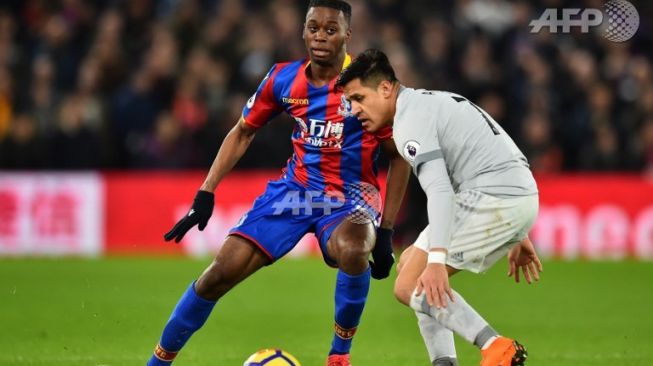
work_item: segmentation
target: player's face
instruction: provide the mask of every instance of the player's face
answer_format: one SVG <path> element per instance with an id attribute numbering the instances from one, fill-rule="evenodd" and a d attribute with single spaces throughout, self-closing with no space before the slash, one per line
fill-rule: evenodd
<path id="1" fill-rule="evenodd" d="M 351 111 L 359 120 L 366 131 L 371 133 L 375 132 L 392 121 L 392 101 L 391 97 L 392 85 L 389 81 L 382 81 L 376 88 L 365 85 L 359 79 L 355 79 L 345 85 L 343 89 L 343 93 L 345 97 L 351 104 Z"/>
<path id="2" fill-rule="evenodd" d="M 311 7 L 306 16 L 306 21 L 304 25 L 303 36 L 311 61 L 320 65 L 327 66 L 332 66 L 345 51 L 345 44 L 349 40 L 351 33 L 349 27 L 342 11 L 326 7 Z"/>

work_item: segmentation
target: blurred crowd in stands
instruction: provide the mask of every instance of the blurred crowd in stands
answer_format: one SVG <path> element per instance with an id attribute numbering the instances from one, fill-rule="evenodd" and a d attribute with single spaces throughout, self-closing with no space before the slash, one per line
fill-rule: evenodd
<path id="1" fill-rule="evenodd" d="M 301 33 L 308 0 L 3 0 L 0 4 L 0 169 L 66 170 L 93 169 L 153 169 L 208 168 L 224 136 L 237 121 L 246 102 L 273 63 L 306 57 Z M 653 171 L 653 80 L 652 3 L 631 1 L 639 11 L 640 27 L 634 38 L 624 43 L 609 42 L 598 27 L 585 34 L 575 27 L 570 34 L 530 33 L 529 21 L 537 19 L 545 8 L 586 7 L 602 8 L 603 1 L 411 0 L 350 0 L 353 10 L 350 52 L 353 56 L 369 47 L 379 47 L 387 53 L 404 85 L 462 93 L 489 112 L 507 130 L 527 156 L 535 173 L 552 173 L 568 171 Z M 290 136 L 293 122 L 283 114 L 260 131 L 239 168 L 281 168 L 291 153 Z"/>

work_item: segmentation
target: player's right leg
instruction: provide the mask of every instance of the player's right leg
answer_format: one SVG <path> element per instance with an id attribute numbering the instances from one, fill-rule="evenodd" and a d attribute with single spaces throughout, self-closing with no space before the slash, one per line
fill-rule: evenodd
<path id="1" fill-rule="evenodd" d="M 217 300 L 225 294 L 237 284 L 262 267 L 270 263 L 270 258 L 255 246 L 253 242 L 238 236 L 228 236 L 212 263 L 205 270 L 197 281 L 193 281 L 177 303 L 164 329 L 160 340 L 155 349 L 154 353 L 148 362 L 147 366 L 165 366 L 170 365 L 178 353 L 195 331 L 202 327 L 209 316 Z"/>
<path id="2" fill-rule="evenodd" d="M 278 210 L 278 203 L 288 203 L 288 194 L 295 192 L 282 181 L 269 182 L 265 192 L 255 202 L 252 208 L 231 231 L 214 260 L 197 280 L 187 290 L 179 301 L 164 330 L 161 340 L 147 366 L 167 366 L 194 332 L 204 324 L 217 300 L 237 284 L 262 267 L 280 258 L 293 248 L 299 240 L 311 227 L 310 216 L 300 214 L 296 215 L 293 208 Z"/>
<path id="3" fill-rule="evenodd" d="M 432 316 L 418 311 L 414 311 L 418 320 L 418 326 L 428 352 L 430 361 L 433 366 L 458 366 L 455 346 L 453 332 L 441 324 Z M 395 294 L 400 301 L 407 305 L 405 300 L 408 300 L 414 289 L 414 284 L 425 267 L 427 258 L 426 252 L 411 245 L 402 252 L 397 267 L 398 276 L 395 285 Z M 454 268 L 448 267 L 451 276 L 457 271 Z M 419 237 L 416 243 L 420 242 Z"/>

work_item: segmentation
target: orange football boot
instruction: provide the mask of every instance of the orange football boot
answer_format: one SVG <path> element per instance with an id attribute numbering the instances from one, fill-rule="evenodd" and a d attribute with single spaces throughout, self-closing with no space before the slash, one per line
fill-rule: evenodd
<path id="1" fill-rule="evenodd" d="M 509 338 L 499 336 L 501 337 L 496 338 L 487 349 L 481 351 L 482 358 L 480 366 L 524 366 L 527 356 L 527 352 L 524 346 L 520 344 L 516 341 Z"/>

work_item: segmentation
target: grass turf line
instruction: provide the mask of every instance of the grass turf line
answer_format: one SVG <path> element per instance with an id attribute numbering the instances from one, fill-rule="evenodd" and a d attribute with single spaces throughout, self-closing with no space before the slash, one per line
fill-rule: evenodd
<path id="1" fill-rule="evenodd" d="M 78 366 L 99 366 L 144 365 L 175 303 L 190 281 L 201 272 L 209 260 L 158 258 L 113 258 L 94 260 L 66 259 L 0 259 L 0 366 Z M 506 263 L 501 261 L 487 275 L 459 274 L 453 278 L 452 285 L 501 333 L 517 338 L 529 348 L 529 366 L 595 366 L 621 364 L 633 366 L 653 364 L 653 316 L 651 312 L 653 301 L 653 264 L 637 262 L 546 262 L 542 280 L 538 285 L 515 284 L 506 277 Z M 331 341 L 333 318 L 333 291 L 336 272 L 314 258 L 284 260 L 260 271 L 221 300 L 206 324 L 190 341 L 178 358 L 178 366 L 240 365 L 249 354 L 263 347 L 280 347 L 295 355 L 304 366 L 323 365 Z M 369 299 L 352 351 L 352 360 L 356 366 L 389 366 L 428 365 L 427 355 L 417 328 L 414 314 L 393 299 L 391 280 L 373 281 Z M 479 355 L 475 348 L 457 338 L 458 355 L 462 365 L 478 365 Z"/>

